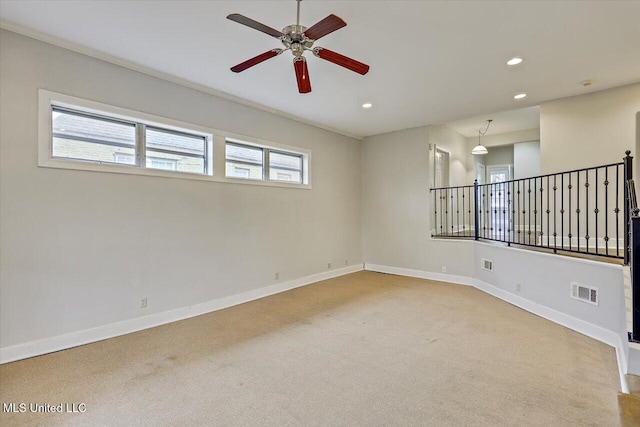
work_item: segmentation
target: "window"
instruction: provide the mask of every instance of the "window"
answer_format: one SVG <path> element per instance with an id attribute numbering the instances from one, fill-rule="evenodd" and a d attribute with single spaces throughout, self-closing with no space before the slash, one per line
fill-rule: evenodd
<path id="1" fill-rule="evenodd" d="M 100 117 L 54 107 L 52 111 L 52 157 L 131 165 L 135 165 L 136 135 L 136 124 L 132 123 Z"/>
<path id="2" fill-rule="evenodd" d="M 271 150 L 269 157 L 269 176 L 271 180 L 300 183 L 302 182 L 302 156 L 297 154 L 277 152 Z"/>
<path id="3" fill-rule="evenodd" d="M 270 181 L 275 181 L 299 184 L 303 184 L 303 173 L 304 155 L 299 153 L 287 152 L 266 147 L 251 145 L 227 139 L 225 152 L 226 154 L 226 176 L 236 178 Z"/>
<path id="4" fill-rule="evenodd" d="M 226 176 L 239 178 L 260 180 L 264 179 L 264 152 L 262 148 L 227 142 L 225 150 L 226 164 Z"/>
<path id="5" fill-rule="evenodd" d="M 39 88 L 38 139 L 38 167 L 150 176 L 264 186 L 311 189 L 311 150 L 280 144 L 154 115 L 50 91 Z"/>
<path id="6" fill-rule="evenodd" d="M 81 111 L 53 105 L 51 111 L 52 135 L 51 158 L 88 161 L 102 163 L 135 166 L 145 168 L 202 174 L 207 174 L 207 136 L 170 129 L 132 120 L 130 121 L 99 114 Z"/>
<path id="7" fill-rule="evenodd" d="M 145 130 L 146 134 L 145 140 L 146 144 L 146 167 L 159 169 L 174 170 L 182 172 L 202 173 L 206 173 L 206 138 L 202 136 L 156 128 L 147 126 Z"/>

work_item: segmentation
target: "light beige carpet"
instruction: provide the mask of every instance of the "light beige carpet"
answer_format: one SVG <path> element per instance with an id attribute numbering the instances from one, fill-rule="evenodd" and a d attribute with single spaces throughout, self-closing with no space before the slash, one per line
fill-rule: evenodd
<path id="1" fill-rule="evenodd" d="M 408 426 L 473 425 L 602 426 L 619 425 L 617 398 L 619 383 L 614 349 L 517 308 L 470 287 L 368 272 L 361 272 L 326 281 L 203 316 L 68 350 L 0 366 L 0 394 L 2 402 L 86 403 L 85 414 L 1 413 L 1 425 L 109 425 L 314 426 Z"/>

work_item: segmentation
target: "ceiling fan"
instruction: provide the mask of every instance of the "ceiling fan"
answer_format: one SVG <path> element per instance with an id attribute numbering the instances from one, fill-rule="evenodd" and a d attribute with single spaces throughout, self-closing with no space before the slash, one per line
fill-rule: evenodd
<path id="1" fill-rule="evenodd" d="M 311 87 L 306 60 L 303 55 L 305 51 L 310 50 L 316 56 L 360 74 L 364 75 L 370 70 L 368 65 L 322 47 L 312 47 L 315 41 L 347 25 L 342 19 L 332 14 L 323 19 L 309 28 L 299 24 L 300 18 L 300 0 L 297 0 L 297 21 L 295 25 L 287 25 L 281 32 L 275 29 L 237 13 L 227 15 L 228 19 L 265 33 L 280 40 L 284 46 L 284 50 L 280 48 L 270 50 L 232 67 L 231 71 L 238 73 L 290 50 L 294 57 L 293 61 L 298 87 L 300 93 L 311 93 Z"/>

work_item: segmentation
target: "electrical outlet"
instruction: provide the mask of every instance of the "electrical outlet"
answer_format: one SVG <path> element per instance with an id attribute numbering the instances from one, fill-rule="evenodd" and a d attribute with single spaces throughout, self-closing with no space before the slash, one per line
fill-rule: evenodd
<path id="1" fill-rule="evenodd" d="M 327 268 L 330 269 L 331 269 L 332 265 L 331 262 L 328 262 L 327 264 Z"/>
<path id="2" fill-rule="evenodd" d="M 279 276 L 280 278 L 279 273 L 280 272 L 276 272 L 275 275 L 275 280 L 279 280 Z"/>
<path id="3" fill-rule="evenodd" d="M 519 293 L 521 290 L 521 284 L 519 283 L 518 284 L 517 282 L 516 289 Z"/>
<path id="4" fill-rule="evenodd" d="M 442 266 L 441 271 L 443 272 L 441 273 L 445 273 L 447 272 L 447 268 L 446 266 Z"/>
<path id="5" fill-rule="evenodd" d="M 147 306 L 147 297 L 146 297 L 142 299 L 141 298 L 140 308 L 146 308 Z"/>

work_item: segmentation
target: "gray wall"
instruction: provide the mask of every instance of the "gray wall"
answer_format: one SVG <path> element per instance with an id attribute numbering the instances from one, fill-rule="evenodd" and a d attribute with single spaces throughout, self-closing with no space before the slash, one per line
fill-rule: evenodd
<path id="1" fill-rule="evenodd" d="M 540 158 L 540 141 L 528 141 L 530 142 L 525 142 L 514 144 L 513 149 L 514 179 L 518 179 L 538 176 L 541 175 Z"/>
<path id="2" fill-rule="evenodd" d="M 504 146 L 495 146 L 488 149 L 488 154 L 483 156 L 484 163 L 487 167 L 494 165 L 514 165 L 514 145 L 506 145 Z"/>
<path id="3" fill-rule="evenodd" d="M 463 185 L 467 173 L 465 164 L 466 150 L 465 139 L 444 126 L 436 126 L 411 129 L 365 138 L 363 149 L 363 250 L 365 263 L 425 271 L 440 272 L 443 266 L 447 268 L 447 274 L 470 277 L 472 273 L 471 263 L 465 261 L 473 258 L 472 245 L 465 242 L 441 241 L 430 238 L 431 222 L 431 196 L 429 190 L 431 181 L 433 160 L 429 147 L 429 143 L 435 143 L 451 152 L 451 185 Z"/>
<path id="4" fill-rule="evenodd" d="M 636 144 L 640 140 L 636 134 L 636 116 L 640 109 L 640 83 L 636 84 L 542 103 L 540 107 L 540 141 L 542 173 L 551 173 L 619 162 L 623 159 L 626 150 L 631 150 L 633 156 L 638 156 Z"/>
<path id="5" fill-rule="evenodd" d="M 171 310 L 275 284 L 274 273 L 280 272 L 280 282 L 327 271 L 328 261 L 335 267 L 361 263 L 361 142 L 197 91 L 3 30 L 0 39 L 0 147 L 2 153 L 0 167 L 0 268 L 0 335 L 2 348 Z M 165 117 L 312 150 L 312 190 L 294 189 L 37 167 L 38 92 L 40 88 Z M 140 309 L 140 298 L 148 297 L 148 308 Z"/>

